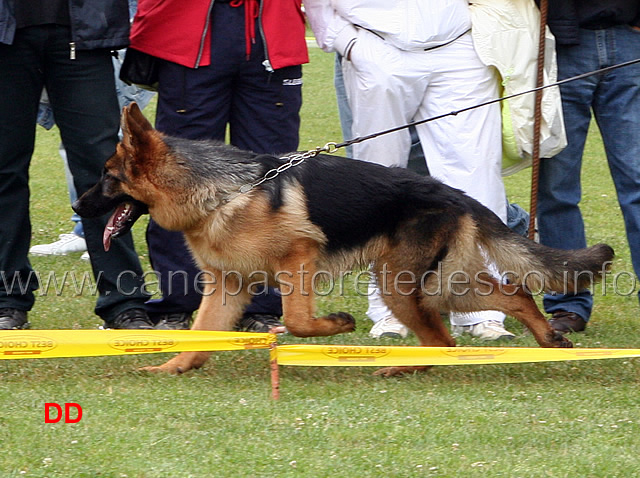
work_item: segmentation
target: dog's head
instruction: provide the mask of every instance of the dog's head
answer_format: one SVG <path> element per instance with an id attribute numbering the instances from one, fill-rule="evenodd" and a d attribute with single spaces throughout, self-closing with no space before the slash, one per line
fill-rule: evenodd
<path id="1" fill-rule="evenodd" d="M 92 218 L 101 216 L 113 210 L 103 234 L 103 242 L 105 250 L 109 250 L 111 239 L 127 233 L 142 214 L 148 213 L 153 199 L 146 181 L 149 169 L 154 167 L 154 160 L 163 144 L 159 139 L 160 135 L 143 115 L 136 103 L 132 103 L 123 110 L 122 122 L 123 138 L 116 148 L 116 152 L 106 161 L 102 177 L 96 185 L 82 195 L 71 207 L 82 217 Z"/>

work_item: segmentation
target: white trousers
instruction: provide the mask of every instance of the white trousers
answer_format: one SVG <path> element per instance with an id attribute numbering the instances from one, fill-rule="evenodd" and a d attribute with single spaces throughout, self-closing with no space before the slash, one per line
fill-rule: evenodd
<path id="1" fill-rule="evenodd" d="M 446 114 L 498 98 L 498 81 L 495 72 L 482 63 L 474 50 L 470 33 L 445 46 L 425 51 L 405 51 L 397 49 L 367 30 L 359 29 L 357 41 L 351 51 L 350 61 L 342 61 L 346 89 L 353 116 L 352 134 L 356 138 L 414 121 Z M 416 127 L 431 175 L 449 185 L 462 190 L 489 208 L 506 223 L 505 192 L 501 174 L 501 123 L 500 106 L 496 103 L 422 124 Z M 354 158 L 389 166 L 406 167 L 410 146 L 410 135 L 407 128 L 353 145 Z M 485 311 L 468 314 L 451 314 L 450 320 L 453 325 L 471 325 L 487 320 L 504 320 L 504 314 L 496 311 Z M 369 298 L 368 316 L 375 322 L 390 314 L 377 290 Z"/>

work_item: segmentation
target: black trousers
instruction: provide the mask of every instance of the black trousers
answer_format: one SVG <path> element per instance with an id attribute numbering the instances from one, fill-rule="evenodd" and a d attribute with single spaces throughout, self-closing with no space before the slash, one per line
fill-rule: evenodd
<path id="1" fill-rule="evenodd" d="M 54 25 L 45 25 L 18 29 L 13 45 L 0 44 L 0 165 L 0 306 L 30 311 L 34 303 L 34 295 L 38 282 L 27 256 L 30 244 L 31 228 L 29 213 L 29 166 L 34 147 L 38 106 L 43 86 L 46 88 L 68 157 L 69 166 L 79 195 L 98 181 L 107 158 L 115 151 L 119 127 L 119 108 L 116 95 L 112 62 L 109 50 L 76 51 L 76 59 L 70 59 L 70 28 Z M 95 312 L 103 318 L 108 319 L 129 308 L 142 306 L 147 297 L 142 290 L 142 270 L 130 235 L 115 241 L 108 253 L 103 250 L 102 236 L 107 217 L 95 219 L 83 219 L 86 240 L 99 292 Z"/>
<path id="2" fill-rule="evenodd" d="M 247 60 L 245 44 L 244 8 L 233 7 L 228 3 L 215 3 L 211 19 L 211 65 L 195 69 L 168 62 L 163 63 L 159 72 L 159 92 L 156 122 L 157 129 L 171 135 L 191 139 L 214 139 L 224 141 L 227 125 L 231 144 L 243 149 L 261 153 L 285 153 L 297 150 L 299 141 L 300 111 L 302 100 L 302 66 L 297 65 L 270 72 L 264 68 L 265 50 L 256 22 L 256 42 L 252 45 L 250 58 Z M 164 230 L 151 220 L 146 234 L 152 266 L 159 274 L 163 298 L 146 304 L 150 313 L 185 312 L 197 309 L 201 298 L 193 282 L 198 271 L 180 233 Z M 280 296 L 271 288 L 268 293 L 254 297 L 246 312 L 282 315 Z"/>

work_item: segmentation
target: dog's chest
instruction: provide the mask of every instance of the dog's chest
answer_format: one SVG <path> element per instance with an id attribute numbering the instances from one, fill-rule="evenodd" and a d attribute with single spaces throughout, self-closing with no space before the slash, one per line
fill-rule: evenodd
<path id="1" fill-rule="evenodd" d="M 235 271 L 244 275 L 261 271 L 272 273 L 278 258 L 286 254 L 288 243 L 287 237 L 279 237 L 275 230 L 266 223 L 259 225 L 262 227 L 249 227 L 245 225 L 240 225 L 235 227 L 223 228 L 218 227 L 201 229 L 190 233 L 186 233 L 185 236 L 194 256 L 201 268 L 206 269 L 215 269 L 223 271 Z"/>
<path id="2" fill-rule="evenodd" d="M 210 214 L 204 221 L 185 233 L 191 248 L 201 266 L 223 270 L 233 270 L 249 274 L 259 270 L 269 273 L 276 271 L 282 258 L 290 254 L 292 245 L 302 238 L 309 239 L 321 245 L 327 240 L 321 230 L 309 221 L 304 199 L 299 189 L 292 187 L 285 192 L 283 204 L 278 208 L 273 208 L 267 196 L 259 193 L 236 199 L 233 203 Z"/>

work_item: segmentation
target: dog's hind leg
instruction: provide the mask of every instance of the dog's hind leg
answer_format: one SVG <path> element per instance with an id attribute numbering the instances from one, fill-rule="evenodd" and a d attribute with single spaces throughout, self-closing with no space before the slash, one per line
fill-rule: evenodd
<path id="1" fill-rule="evenodd" d="M 332 313 L 325 317 L 315 317 L 315 293 L 313 289 L 316 270 L 317 244 L 313 241 L 300 239 L 293 244 L 288 255 L 279 262 L 281 276 L 276 278 L 279 280 L 282 299 L 284 323 L 288 331 L 293 335 L 299 337 L 328 336 L 355 330 L 355 320 L 350 314 L 343 312 Z M 284 281 L 283 276 L 293 277 L 297 271 L 298 277 L 292 282 Z"/>
<path id="2" fill-rule="evenodd" d="M 537 306 L 533 297 L 529 294 L 519 285 L 499 284 L 492 279 L 493 285 L 490 293 L 478 299 L 478 303 L 482 306 L 482 310 L 499 310 L 517 319 L 530 330 L 535 339 L 541 347 L 569 348 L 573 346 L 572 342 L 551 327 Z"/>
<path id="3" fill-rule="evenodd" d="M 418 291 L 408 295 L 402 295 L 395 290 L 387 295 L 382 296 L 396 318 L 416 334 L 422 346 L 432 346 L 455 347 L 455 342 L 444 323 L 438 310 L 430 307 L 421 298 Z M 379 369 L 373 374 L 387 377 L 425 371 L 432 366 L 393 366 Z"/>
<path id="4" fill-rule="evenodd" d="M 241 282 L 236 276 L 227 276 L 223 277 L 220 271 L 211 272 L 212 276 L 212 283 L 206 282 L 204 288 L 203 297 L 191 330 L 231 330 L 242 313 L 245 307 L 250 302 L 250 297 L 246 289 L 241 286 Z M 211 352 L 182 352 L 162 365 L 145 367 L 140 370 L 176 374 L 187 372 L 192 369 L 199 368 L 210 358 Z M 216 285 L 225 284 L 225 290 L 221 290 L 219 294 L 215 294 Z"/>

